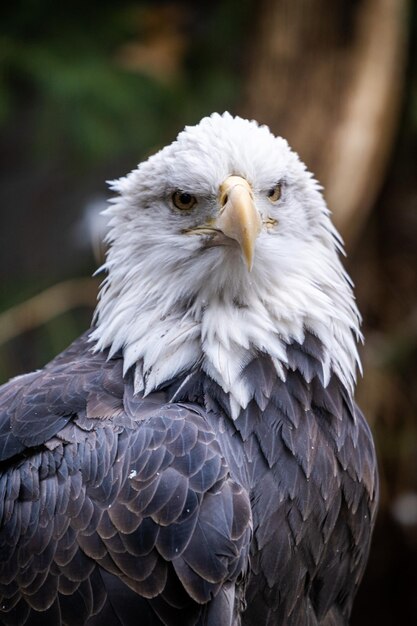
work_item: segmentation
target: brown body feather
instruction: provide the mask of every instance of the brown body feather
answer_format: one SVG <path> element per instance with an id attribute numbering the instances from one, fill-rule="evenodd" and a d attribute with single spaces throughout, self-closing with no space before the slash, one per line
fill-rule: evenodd
<path id="1" fill-rule="evenodd" d="M 320 372 L 321 346 L 315 337 L 307 334 L 304 344 L 287 347 L 289 366 L 285 383 L 278 379 L 268 357 L 260 354 L 244 371 L 253 399 L 235 422 L 230 419 L 229 399 L 222 389 L 198 369 L 169 383 L 146 398 L 134 395 L 130 373 L 123 379 L 121 355 L 107 360 L 106 353 L 92 354 L 85 335 L 42 370 L 13 380 L 0 390 L 0 520 L 0 623 L 15 625 L 180 624 L 239 625 L 346 625 L 367 557 L 377 497 L 376 466 L 372 440 L 365 421 L 336 376 L 324 387 Z"/>

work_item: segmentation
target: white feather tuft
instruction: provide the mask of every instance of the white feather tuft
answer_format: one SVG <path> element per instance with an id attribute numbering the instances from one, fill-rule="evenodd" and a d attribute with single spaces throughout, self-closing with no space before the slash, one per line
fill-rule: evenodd
<path id="1" fill-rule="evenodd" d="M 96 327 L 91 336 L 96 351 L 110 348 L 110 354 L 123 349 L 125 371 L 136 366 L 135 390 L 147 394 L 167 380 L 199 363 L 229 395 L 234 416 L 251 401 L 241 372 L 256 352 L 268 352 L 272 357 L 278 375 L 285 380 L 286 362 L 286 345 L 292 341 L 302 342 L 307 329 L 321 340 L 324 349 L 323 376 L 326 382 L 334 371 L 348 388 L 353 389 L 359 359 L 356 344 L 361 338 L 359 327 L 360 319 L 352 293 L 351 283 L 339 260 L 342 242 L 329 218 L 329 213 L 316 182 L 284 139 L 273 136 L 267 128 L 228 114 L 214 114 L 193 127 L 187 127 L 173 143 L 143 163 L 128 176 L 110 184 L 119 195 L 105 213 L 110 217 L 109 252 L 103 268 L 108 274 L 103 284 L 96 312 Z M 231 174 L 243 175 L 252 186 L 256 205 L 263 218 L 272 217 L 277 223 L 276 227 L 262 231 L 257 240 L 253 270 L 248 273 L 237 246 L 206 247 L 203 238 L 185 234 L 183 230 L 203 223 L 218 212 L 218 186 Z M 178 189 L 196 196 L 197 204 L 191 212 L 175 210 L 171 202 L 172 193 Z M 282 199 L 273 207 L 265 193 L 279 181 L 282 185 Z"/>

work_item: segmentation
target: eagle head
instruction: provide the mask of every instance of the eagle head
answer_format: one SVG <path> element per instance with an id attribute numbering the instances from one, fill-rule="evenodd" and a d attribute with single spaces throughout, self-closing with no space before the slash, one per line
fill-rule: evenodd
<path id="1" fill-rule="evenodd" d="M 293 342 L 302 342 L 307 331 L 317 336 L 323 345 L 323 381 L 335 372 L 348 389 L 353 387 L 358 362 L 359 316 L 352 293 L 351 284 L 339 260 L 342 243 L 332 223 L 319 186 L 284 138 L 274 136 L 266 126 L 225 113 L 210 115 L 195 126 L 186 127 L 171 144 L 146 160 L 127 176 L 110 184 L 117 195 L 106 212 L 109 216 L 108 255 L 103 268 L 107 273 L 101 292 L 91 337 L 96 350 L 123 351 L 125 371 L 135 367 L 135 387 L 137 392 L 149 393 L 181 372 L 200 367 L 229 393 L 237 412 L 251 400 L 241 373 L 256 353 L 267 353 L 272 360 L 278 375 L 285 378 L 287 363 L 287 346 Z"/>

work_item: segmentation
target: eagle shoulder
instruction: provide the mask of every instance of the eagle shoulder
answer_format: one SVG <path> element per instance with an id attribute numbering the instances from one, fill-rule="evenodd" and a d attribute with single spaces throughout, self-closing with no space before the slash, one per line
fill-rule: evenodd
<path id="1" fill-rule="evenodd" d="M 31 621 L 31 610 L 44 611 L 45 623 L 82 624 L 95 617 L 126 625 L 136 620 L 139 602 L 142 615 L 149 614 L 149 623 L 177 623 L 181 613 L 197 620 L 199 613 L 220 610 L 217 605 L 228 606 L 231 616 L 235 606 L 235 584 L 246 572 L 251 534 L 251 513 L 248 493 L 230 478 L 229 469 L 201 408 L 185 403 L 164 404 L 158 393 L 146 400 L 134 396 L 130 381 L 123 381 L 121 359 L 106 360 L 104 355 L 92 355 L 84 339 L 39 372 L 13 380 L 3 388 L 2 432 L 11 432 L 4 442 L 0 495 L 1 518 L 0 535 L 0 609 L 4 623 L 22 624 Z"/>

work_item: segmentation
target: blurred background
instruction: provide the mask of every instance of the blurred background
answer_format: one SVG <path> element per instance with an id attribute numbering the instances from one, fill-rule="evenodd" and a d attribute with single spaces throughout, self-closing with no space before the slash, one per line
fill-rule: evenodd
<path id="1" fill-rule="evenodd" d="M 0 381 L 42 365 L 89 326 L 100 279 L 90 277 L 103 260 L 102 238 L 106 222 L 99 216 L 109 194 L 105 181 L 124 175 L 145 157 L 172 140 L 185 124 L 191 124 L 213 111 L 229 110 L 268 124 L 275 133 L 285 136 L 324 186 L 324 193 L 346 244 L 348 270 L 354 279 L 366 340 L 362 353 L 365 374 L 359 383 L 358 399 L 375 433 L 382 483 L 381 505 L 369 565 L 355 605 L 351 626 L 417 623 L 417 16 L 417 4 L 409 0 L 234 0 L 204 2 L 105 0 L 87 2 L 28 0 L 2 4 L 0 15 Z"/>

